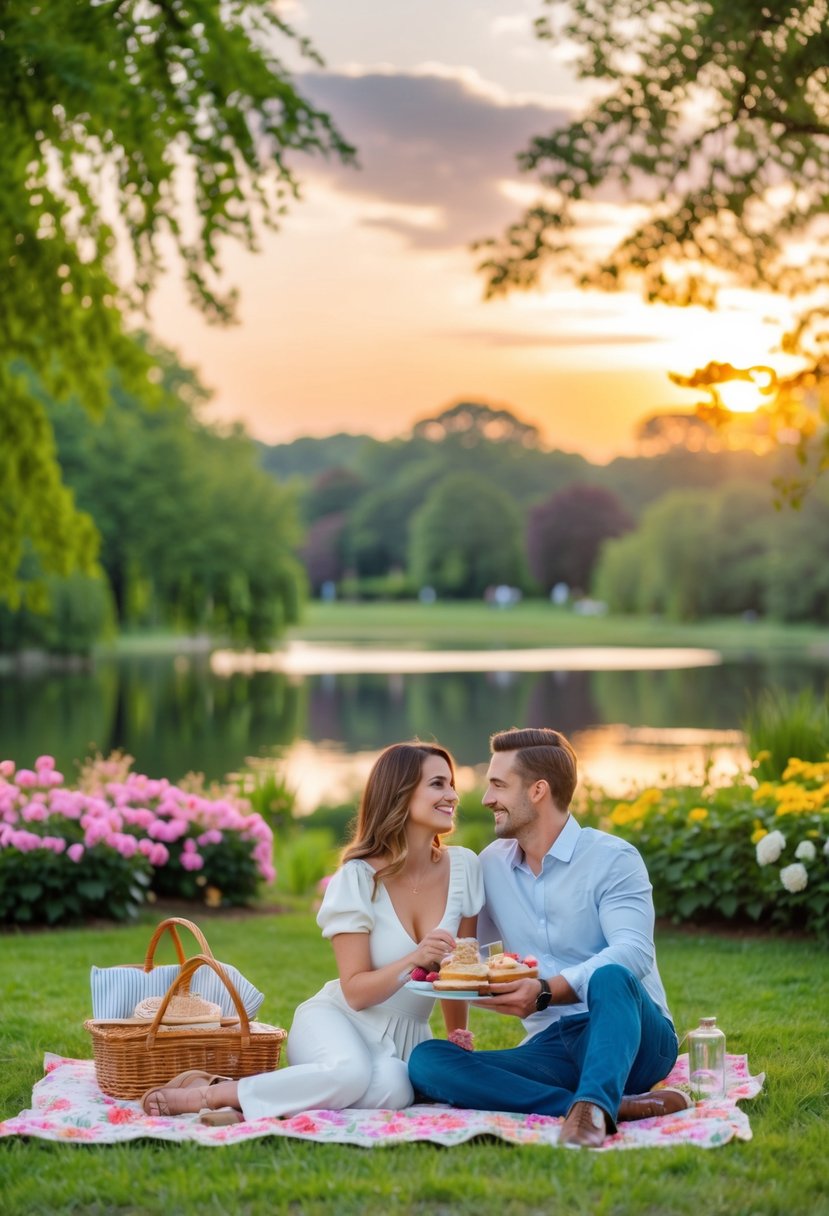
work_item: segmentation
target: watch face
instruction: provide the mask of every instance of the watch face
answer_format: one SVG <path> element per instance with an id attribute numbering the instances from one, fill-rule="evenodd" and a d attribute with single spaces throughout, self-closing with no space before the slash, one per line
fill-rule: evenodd
<path id="1" fill-rule="evenodd" d="M 536 1001 L 536 1011 L 544 1011 L 549 1005 L 551 1001 L 551 994 L 546 991 L 542 991 Z"/>

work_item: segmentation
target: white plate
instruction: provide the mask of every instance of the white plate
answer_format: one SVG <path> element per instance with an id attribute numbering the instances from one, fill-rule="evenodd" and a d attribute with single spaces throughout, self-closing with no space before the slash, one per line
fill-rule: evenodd
<path id="1" fill-rule="evenodd" d="M 436 990 L 431 982 L 425 981 L 410 981 L 405 984 L 405 988 L 411 991 L 440 999 L 475 1001 L 491 999 L 491 994 L 481 995 L 472 990 Z"/>

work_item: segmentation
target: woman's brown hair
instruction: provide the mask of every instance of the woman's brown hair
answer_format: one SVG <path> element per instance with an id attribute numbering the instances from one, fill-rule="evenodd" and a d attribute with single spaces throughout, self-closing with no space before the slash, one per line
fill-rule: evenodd
<path id="1" fill-rule="evenodd" d="M 405 829 L 411 797 L 421 778 L 425 760 L 430 756 L 440 757 L 447 762 L 453 786 L 455 782 L 454 762 L 449 752 L 440 746 L 415 742 L 392 744 L 382 752 L 371 769 L 361 799 L 356 828 L 352 839 L 343 851 L 341 861 L 387 855 L 391 860 L 375 873 L 375 893 L 378 883 L 398 873 L 405 865 L 408 849 Z M 436 834 L 432 843 L 433 860 L 438 861 L 442 847 L 440 837 Z"/>

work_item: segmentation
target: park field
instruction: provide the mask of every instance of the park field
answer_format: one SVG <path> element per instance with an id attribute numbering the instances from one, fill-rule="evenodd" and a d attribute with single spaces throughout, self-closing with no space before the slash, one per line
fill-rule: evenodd
<path id="1" fill-rule="evenodd" d="M 824 1016 L 829 1005 L 829 954 L 808 940 L 671 931 L 657 937 L 660 966 L 680 1035 L 705 1014 L 716 1014 L 727 1034 L 729 1051 L 747 1054 L 752 1071 L 767 1074 L 763 1093 L 743 1105 L 751 1120 L 753 1140 L 707 1150 L 685 1147 L 600 1154 L 476 1141 L 449 1149 L 421 1143 L 373 1149 L 262 1139 L 219 1149 L 152 1141 L 98 1148 L 9 1138 L 0 1142 L 0 1189 L 4 1216 L 140 1216 L 159 1213 L 189 1216 L 398 1213 L 404 1216 L 559 1213 L 575 1216 L 822 1216 L 829 1211 L 829 1166 L 825 1149 L 829 1055 Z M 89 966 L 142 960 L 154 920 L 133 926 L 3 934 L 0 1119 L 27 1107 L 46 1050 L 83 1058 L 92 1052 L 81 1022 L 89 1013 Z M 268 995 L 262 1017 L 287 1026 L 295 1005 L 333 974 L 333 957 L 309 913 L 198 917 L 217 956 L 235 964 Z M 519 1038 L 516 1022 L 474 1009 L 471 1016 L 479 1047 L 510 1046 Z"/>
<path id="2" fill-rule="evenodd" d="M 295 640 L 395 646 L 510 647 L 572 647 L 613 646 L 703 647 L 715 649 L 730 657 L 761 655 L 773 650 L 806 656 L 829 656 L 829 627 L 810 624 L 788 624 L 767 620 L 745 620 L 741 618 L 713 618 L 698 622 L 673 622 L 660 618 L 625 616 L 583 616 L 540 600 L 529 600 L 508 608 L 495 608 L 481 602 L 440 602 L 430 605 L 411 602 L 309 603 L 305 608 L 301 622 L 289 629 L 287 637 Z"/>

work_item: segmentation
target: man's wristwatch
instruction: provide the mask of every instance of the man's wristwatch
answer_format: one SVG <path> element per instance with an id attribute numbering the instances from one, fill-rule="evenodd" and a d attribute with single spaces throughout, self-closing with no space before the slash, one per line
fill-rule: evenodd
<path id="1" fill-rule="evenodd" d="M 536 1000 L 536 1011 L 543 1011 L 548 1007 L 552 999 L 552 993 L 549 983 L 545 980 L 539 977 L 539 982 L 541 986 L 540 992 Z"/>

